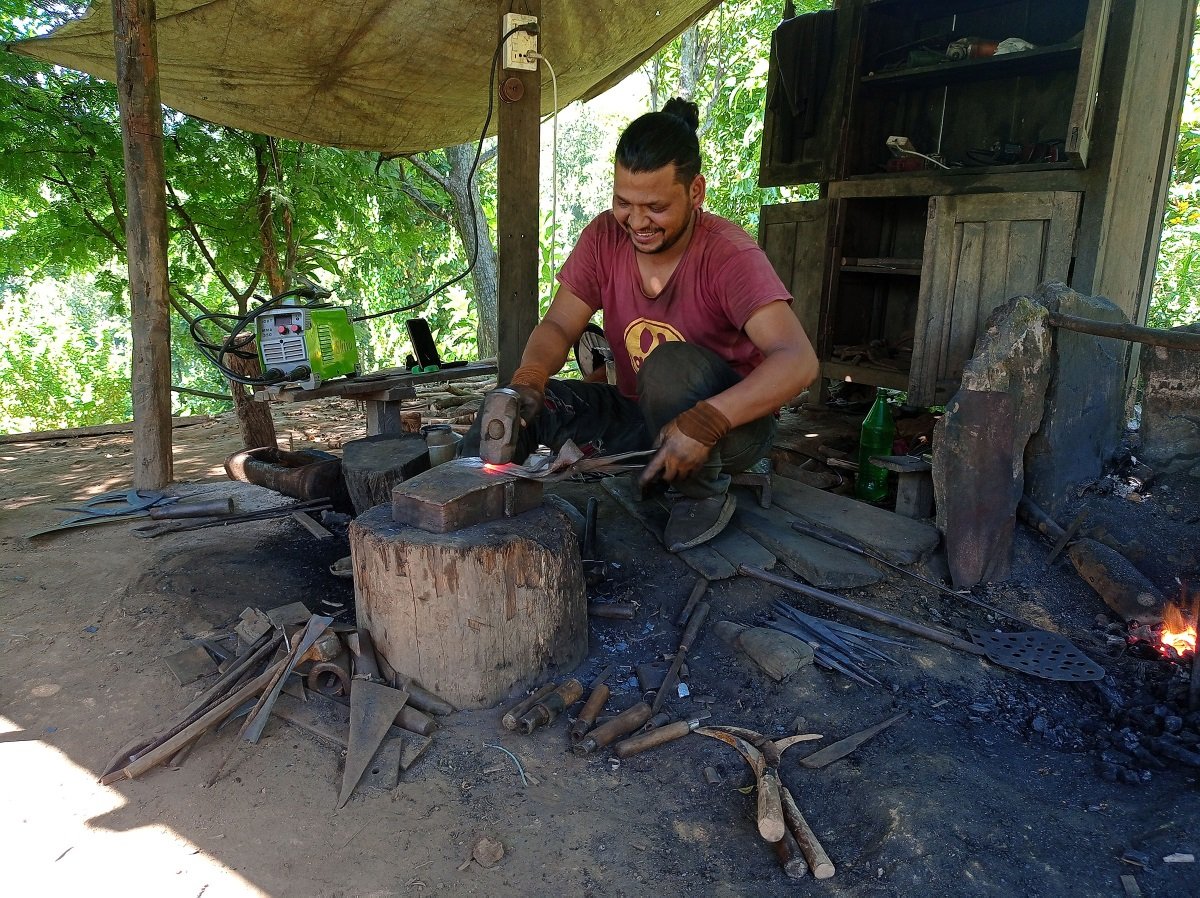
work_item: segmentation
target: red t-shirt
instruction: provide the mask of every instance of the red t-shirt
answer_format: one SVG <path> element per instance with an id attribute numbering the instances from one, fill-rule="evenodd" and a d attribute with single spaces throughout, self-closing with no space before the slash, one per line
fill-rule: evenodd
<path id="1" fill-rule="evenodd" d="M 743 331 L 745 323 L 757 309 L 776 301 L 791 302 L 791 296 L 761 249 L 744 230 L 732 222 L 701 210 L 697 216 L 689 244 L 663 290 L 654 298 L 646 296 L 631 240 L 609 210 L 601 214 L 584 229 L 575 248 L 558 274 L 558 281 L 595 310 L 603 310 L 605 336 L 614 351 L 618 387 L 623 395 L 636 399 L 636 374 L 646 356 L 659 344 L 673 340 L 691 342 L 716 352 L 743 378 L 763 361 L 763 356 Z"/>

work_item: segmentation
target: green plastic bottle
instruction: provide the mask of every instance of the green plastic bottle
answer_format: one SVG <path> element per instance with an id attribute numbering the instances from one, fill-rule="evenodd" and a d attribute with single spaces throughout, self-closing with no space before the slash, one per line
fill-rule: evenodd
<path id="1" fill-rule="evenodd" d="M 869 462 L 870 456 L 891 455 L 895 431 L 891 411 L 882 389 L 878 389 L 875 401 L 861 425 L 858 460 L 859 468 L 855 483 L 855 496 L 861 500 L 875 502 L 886 498 L 888 490 L 888 471 Z"/>

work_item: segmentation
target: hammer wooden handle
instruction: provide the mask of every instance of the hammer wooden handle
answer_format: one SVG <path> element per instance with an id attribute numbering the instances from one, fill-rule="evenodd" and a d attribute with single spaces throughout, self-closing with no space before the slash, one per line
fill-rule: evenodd
<path id="1" fill-rule="evenodd" d="M 614 754 L 619 758 L 623 759 L 654 747 L 676 740 L 685 736 L 691 731 L 692 727 L 689 721 L 677 721 L 632 737 L 617 744 L 614 748 Z"/>
<path id="2" fill-rule="evenodd" d="M 767 842 L 774 843 L 780 841 L 786 832 L 786 826 L 781 799 L 781 786 L 777 770 L 767 766 L 757 784 L 757 807 L 758 827 L 760 834 Z"/>
<path id="3" fill-rule="evenodd" d="M 826 852 L 800 811 L 793 797 L 787 788 L 783 787 L 781 791 L 782 806 L 790 829 L 807 861 L 815 879 L 826 879 L 834 876 L 836 869 Z"/>

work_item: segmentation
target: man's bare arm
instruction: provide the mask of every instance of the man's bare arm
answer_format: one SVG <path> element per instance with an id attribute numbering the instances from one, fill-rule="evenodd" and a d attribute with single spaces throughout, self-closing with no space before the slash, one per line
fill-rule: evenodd
<path id="1" fill-rule="evenodd" d="M 813 348 L 801 325 L 788 305 L 781 301 L 768 304 L 755 312 L 746 323 L 744 329 L 747 335 L 764 356 L 764 361 L 740 382 L 706 401 L 724 415 L 734 427 L 773 413 L 801 392 L 815 380 L 819 372 L 819 365 Z"/>
<path id="2" fill-rule="evenodd" d="M 582 334 L 593 314 L 593 310 L 569 289 L 560 286 L 546 314 L 530 335 L 521 359 L 521 367 L 534 367 L 551 376 L 559 371 L 566 362 L 572 348 Z"/>

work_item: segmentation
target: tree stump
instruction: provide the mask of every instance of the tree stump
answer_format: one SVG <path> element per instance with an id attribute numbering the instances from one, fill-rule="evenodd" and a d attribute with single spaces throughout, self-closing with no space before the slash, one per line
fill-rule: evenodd
<path id="1" fill-rule="evenodd" d="M 426 439 L 417 435 L 376 435 L 346 443 L 343 449 L 342 470 L 348 492 L 356 514 L 361 514 L 374 507 L 383 504 L 391 505 L 393 486 L 430 468 Z"/>
<path id="2" fill-rule="evenodd" d="M 394 522 L 390 506 L 372 508 L 352 522 L 350 536 L 359 623 L 371 633 L 377 650 L 396 671 L 417 681 L 461 709 L 492 707 L 515 691 L 541 683 L 554 671 L 570 671 L 584 659 L 587 651 L 586 600 L 578 540 L 565 515 L 545 505 L 512 518 L 497 520 L 448 533 L 432 533 Z"/>

